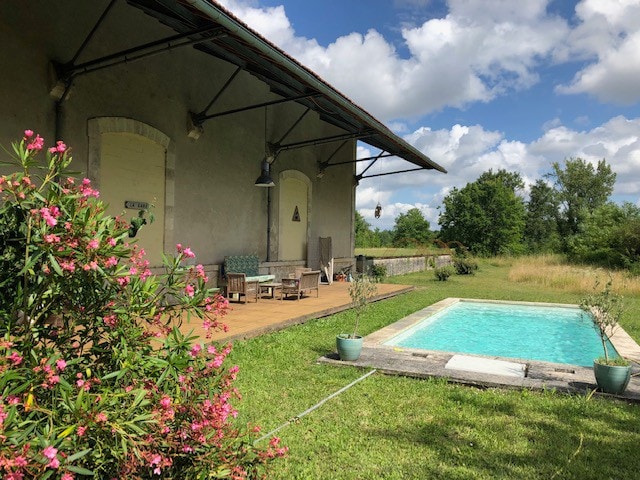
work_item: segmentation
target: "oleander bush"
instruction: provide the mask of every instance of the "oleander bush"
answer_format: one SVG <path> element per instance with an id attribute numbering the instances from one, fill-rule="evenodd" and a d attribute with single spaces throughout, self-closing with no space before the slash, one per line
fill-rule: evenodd
<path id="1" fill-rule="evenodd" d="M 28 130 L 9 154 L 17 173 L 0 177 L 0 418 L 0 475 L 7 480 L 31 479 L 116 478 L 146 479 L 257 478 L 265 474 L 269 461 L 286 453 L 276 437 L 263 450 L 252 446 L 258 427 L 236 425 L 238 392 L 233 384 L 239 369 L 227 365 L 228 345 L 205 344 L 178 329 L 184 317 L 199 317 L 208 333 L 225 326 L 219 321 L 229 305 L 205 287 L 207 279 L 202 265 L 193 265 L 192 249 L 178 245 L 175 257 L 165 257 L 162 273 L 151 273 L 144 251 L 129 239 L 130 222 L 109 216 L 89 180 L 76 181 L 67 171 L 72 159 L 63 141 L 45 151 L 43 138 Z"/>

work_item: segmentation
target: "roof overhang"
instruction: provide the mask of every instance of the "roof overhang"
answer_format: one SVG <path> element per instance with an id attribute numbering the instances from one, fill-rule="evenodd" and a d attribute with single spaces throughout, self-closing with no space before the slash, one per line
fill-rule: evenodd
<path id="1" fill-rule="evenodd" d="M 445 169 L 391 131 L 380 122 L 301 64 L 247 26 L 221 6 L 211 0 L 126 0 L 129 4 L 143 10 L 180 34 L 191 34 L 195 48 L 228 62 L 253 75 L 270 86 L 271 91 L 284 99 L 290 99 L 318 113 L 320 119 L 341 129 L 375 148 L 416 165 L 420 169 L 432 169 L 445 173 Z M 225 34 L 206 37 L 201 31 L 212 28 Z"/>

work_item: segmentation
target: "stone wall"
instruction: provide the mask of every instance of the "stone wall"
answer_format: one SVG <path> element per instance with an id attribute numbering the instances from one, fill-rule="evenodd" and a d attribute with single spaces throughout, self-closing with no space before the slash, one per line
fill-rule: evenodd
<path id="1" fill-rule="evenodd" d="M 435 255 L 431 256 L 402 257 L 396 258 L 373 258 L 374 265 L 382 265 L 386 268 L 387 276 L 401 275 L 416 272 L 424 271 L 433 268 L 434 264 L 436 267 L 451 264 L 451 255 Z"/>

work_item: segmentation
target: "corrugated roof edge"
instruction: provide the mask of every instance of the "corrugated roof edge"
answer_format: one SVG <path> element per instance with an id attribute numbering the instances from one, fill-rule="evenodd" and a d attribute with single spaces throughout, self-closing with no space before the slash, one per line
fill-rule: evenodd
<path id="1" fill-rule="evenodd" d="M 192 6 L 213 20 L 222 24 L 226 29 L 239 36 L 242 40 L 259 49 L 262 53 L 304 79 L 320 92 L 331 97 L 342 107 L 348 110 L 372 128 L 376 130 L 403 149 L 409 154 L 417 156 L 433 169 L 437 170 L 443 173 L 447 173 L 446 169 L 434 162 L 426 155 L 395 134 L 378 120 L 333 87 L 316 74 L 255 31 L 214 0 L 181 0 L 182 2 Z"/>

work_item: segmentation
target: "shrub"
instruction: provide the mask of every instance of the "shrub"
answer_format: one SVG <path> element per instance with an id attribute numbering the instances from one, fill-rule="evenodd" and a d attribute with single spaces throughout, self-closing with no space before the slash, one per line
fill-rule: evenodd
<path id="1" fill-rule="evenodd" d="M 458 275 L 473 275 L 478 268 L 478 264 L 474 261 L 469 258 L 454 258 L 453 262 L 453 266 L 455 270 Z"/>
<path id="2" fill-rule="evenodd" d="M 454 272 L 453 266 L 447 265 L 446 266 L 438 267 L 434 269 L 434 274 L 435 278 L 439 281 L 447 281 L 449 278 Z"/>
<path id="3" fill-rule="evenodd" d="M 387 276 L 387 269 L 385 265 L 380 264 L 376 264 L 374 263 L 371 268 L 371 276 L 375 278 L 377 280 L 375 281 L 380 281 L 385 277 Z"/>
<path id="4" fill-rule="evenodd" d="M 233 419 L 237 413 L 231 402 L 239 396 L 233 385 L 238 369 L 224 365 L 230 346 L 202 345 L 178 329 L 182 319 L 191 316 L 201 319 L 206 331 L 224 327 L 217 320 L 227 309 L 226 301 L 205 288 L 206 278 L 202 265 L 185 266 L 185 260 L 196 257 L 188 247 L 177 246 L 177 256 L 165 258 L 163 273 L 153 276 L 143 250 L 128 241 L 129 222 L 105 215 L 105 207 L 88 179 L 78 182 L 64 172 L 72 160 L 62 141 L 47 151 L 44 165 L 37 159 L 45 141 L 27 130 L 22 141 L 13 145 L 16 174 L 0 177 L 0 192 L 3 201 L 0 210 L 0 319 L 0 471 L 4 479 L 40 478 L 73 479 L 76 475 L 100 478 L 178 479 L 234 477 L 255 478 L 270 460 L 285 453 L 277 438 L 263 451 L 252 446 L 253 430 L 236 428 Z"/>

